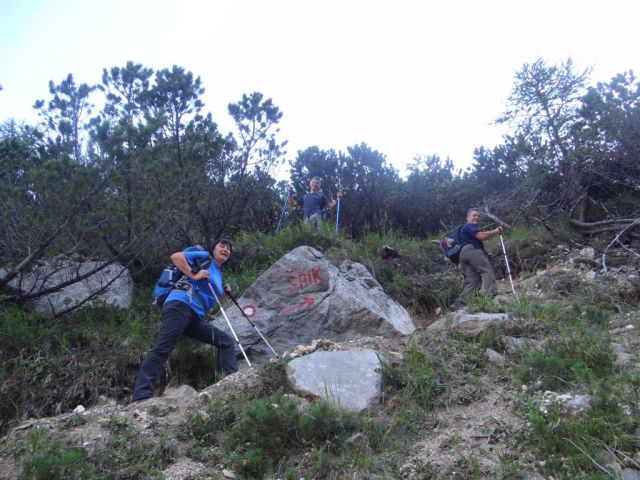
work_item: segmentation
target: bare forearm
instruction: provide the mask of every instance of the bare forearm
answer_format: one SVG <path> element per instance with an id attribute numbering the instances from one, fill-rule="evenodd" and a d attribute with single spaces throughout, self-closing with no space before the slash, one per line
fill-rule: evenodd
<path id="1" fill-rule="evenodd" d="M 193 278 L 194 276 L 183 252 L 177 252 L 173 254 L 170 257 L 173 264 L 184 274 L 189 278 Z"/>
<path id="2" fill-rule="evenodd" d="M 489 239 L 501 233 L 501 229 L 499 227 L 493 230 L 477 232 L 475 235 L 475 238 L 481 241 L 484 241 Z"/>

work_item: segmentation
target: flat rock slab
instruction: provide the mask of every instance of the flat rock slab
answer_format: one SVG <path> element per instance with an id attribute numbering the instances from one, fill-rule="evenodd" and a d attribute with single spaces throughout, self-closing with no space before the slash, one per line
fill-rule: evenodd
<path id="1" fill-rule="evenodd" d="M 287 376 L 293 389 L 300 395 L 325 399 L 345 410 L 358 412 L 367 408 L 380 401 L 382 376 L 380 372 L 381 362 L 376 353 L 370 350 L 363 351 L 336 351 L 332 352 L 320 351 L 292 360 L 287 366 Z"/>
<path id="2" fill-rule="evenodd" d="M 519 326 L 518 322 L 505 313 L 488 313 L 480 312 L 475 314 L 465 313 L 456 313 L 451 316 L 449 324 L 449 328 L 454 331 L 468 337 L 478 337 L 489 328 L 494 327 L 500 328 L 506 335 L 513 335 L 519 333 Z"/>

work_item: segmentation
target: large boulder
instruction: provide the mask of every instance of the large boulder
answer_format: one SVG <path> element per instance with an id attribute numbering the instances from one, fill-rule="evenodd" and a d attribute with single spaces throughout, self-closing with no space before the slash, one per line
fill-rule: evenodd
<path id="1" fill-rule="evenodd" d="M 85 261 L 75 258 L 59 256 L 41 261 L 29 271 L 21 273 L 9 283 L 9 287 L 20 292 L 22 296 L 29 298 L 28 305 L 37 312 L 58 315 L 76 307 L 107 305 L 125 309 L 131 307 L 134 290 L 134 282 L 128 270 L 120 264 L 89 260 Z M 6 269 L 0 269 L 0 277 L 6 275 Z"/>
<path id="2" fill-rule="evenodd" d="M 309 344 L 313 339 L 324 338 L 336 341 L 343 341 L 376 336 L 401 336 L 411 334 L 415 329 L 412 319 L 404 308 L 385 294 L 381 286 L 362 264 L 346 261 L 338 268 L 333 265 L 317 250 L 308 246 L 301 246 L 285 255 L 263 274 L 256 281 L 239 299 L 239 303 L 254 324 L 280 355 L 300 344 Z M 273 355 L 256 331 L 235 306 L 228 306 L 226 313 L 250 358 L 261 360 Z M 219 328 L 227 329 L 225 319 L 219 314 L 214 322 Z"/>

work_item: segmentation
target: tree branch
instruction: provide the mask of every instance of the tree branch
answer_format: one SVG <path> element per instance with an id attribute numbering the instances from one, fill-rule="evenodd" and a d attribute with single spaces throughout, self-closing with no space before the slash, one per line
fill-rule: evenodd
<path id="1" fill-rule="evenodd" d="M 638 218 L 621 230 L 607 246 L 604 251 L 602 257 L 602 263 L 604 271 L 604 275 L 606 275 L 608 271 L 606 260 L 607 252 L 615 243 L 619 243 L 622 245 L 620 238 L 626 231 L 631 229 L 640 223 L 640 218 Z M 636 252 L 630 249 L 628 249 L 639 258 L 640 258 L 640 255 Z"/>

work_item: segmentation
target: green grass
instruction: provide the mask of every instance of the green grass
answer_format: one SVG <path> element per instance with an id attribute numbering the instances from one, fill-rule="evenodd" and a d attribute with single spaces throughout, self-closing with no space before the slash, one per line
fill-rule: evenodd
<path id="1" fill-rule="evenodd" d="M 396 462 L 407 454 L 411 441 L 420 431 L 433 406 L 433 400 L 445 389 L 427 355 L 412 341 L 402 363 L 392 365 L 383 361 L 385 396 L 393 406 L 388 413 L 389 422 L 382 421 L 370 412 L 358 414 L 348 413 L 325 401 L 315 401 L 306 407 L 280 389 L 285 364 L 275 362 L 261 368 L 265 381 L 272 386 L 260 394 L 236 398 L 234 402 L 214 402 L 205 411 L 194 414 L 180 428 L 181 439 L 192 442 L 189 453 L 202 462 L 224 462 L 243 478 L 272 478 L 277 475 L 286 478 L 342 478 L 350 469 L 362 475 L 383 475 L 393 478 L 399 467 Z M 345 441 L 356 432 L 360 432 L 365 440 L 355 449 L 345 449 Z"/>
<path id="2" fill-rule="evenodd" d="M 28 451 L 22 466 L 22 472 L 18 478 L 27 480 L 72 479 L 83 480 L 117 478 L 162 478 L 161 471 L 175 458 L 176 450 L 167 437 L 161 437 L 157 443 L 145 441 L 120 421 L 114 420 L 109 422 L 112 429 L 114 423 L 118 426 L 106 443 L 91 451 L 78 444 L 73 444 L 52 437 L 42 428 L 36 427 L 27 434 L 25 447 Z"/>
<path id="3" fill-rule="evenodd" d="M 303 453 L 310 450 L 324 453 L 322 461 L 328 465 L 334 465 L 346 438 L 357 426 L 357 420 L 327 402 L 317 401 L 303 409 L 295 399 L 284 395 L 283 390 L 275 390 L 265 397 L 240 399 L 232 405 L 226 405 L 216 402 L 210 405 L 206 412 L 193 414 L 180 428 L 181 437 L 195 442 L 190 451 L 200 459 L 219 460 L 224 457 L 232 468 L 246 478 L 262 478 L 273 473 L 279 462 L 286 458 L 289 472 L 296 472 L 297 476 L 308 474 L 301 458 Z M 225 451 L 216 454 L 216 449 Z"/>
<path id="4" fill-rule="evenodd" d="M 541 458 L 545 459 L 544 472 L 563 479 L 582 478 L 616 478 L 612 469 L 607 466 L 607 450 L 622 457 L 626 456 L 633 457 L 633 453 L 637 448 L 638 438 L 636 432 L 639 425 L 638 416 L 630 415 L 625 410 L 624 405 L 628 405 L 630 400 L 625 394 L 621 383 L 613 379 L 597 381 L 591 392 L 592 402 L 582 414 L 570 414 L 557 406 L 551 406 L 545 414 L 540 411 L 537 402 L 528 401 L 525 405 L 525 415 L 530 423 L 530 429 L 522 433 L 522 440 Z"/>
<path id="5" fill-rule="evenodd" d="M 397 393 L 402 392 L 397 398 L 406 405 L 414 404 L 421 409 L 429 409 L 432 405 L 432 401 L 439 392 L 441 388 L 437 381 L 437 375 L 427 355 L 419 348 L 414 338 L 409 343 L 405 352 L 404 362 L 400 365 L 393 365 L 389 363 L 383 363 L 383 372 L 386 385 Z"/>
<path id="6" fill-rule="evenodd" d="M 536 321 L 541 329 L 539 333 L 547 339 L 543 349 L 524 349 L 513 367 L 513 380 L 516 386 L 530 385 L 537 381 L 543 390 L 575 394 L 588 393 L 592 399 L 586 410 L 580 413 L 572 413 L 557 405 L 551 405 L 544 414 L 539 408 L 540 400 L 532 390 L 522 396 L 520 412 L 530 427 L 521 433 L 521 439 L 537 458 L 545 458 L 543 472 L 559 479 L 590 478 L 615 478 L 615 472 L 607 465 L 608 451 L 621 458 L 633 456 L 639 445 L 637 434 L 640 423 L 637 409 L 640 375 L 637 370 L 622 369 L 614 364 L 615 356 L 611 348 L 608 326 L 611 311 L 605 306 L 576 301 L 569 297 L 565 301 L 543 304 L 532 299 L 522 299 L 515 309 L 519 317 Z"/>
<path id="7" fill-rule="evenodd" d="M 260 365 L 261 384 L 250 391 L 238 393 L 224 403 L 216 401 L 192 414 L 175 432 L 169 429 L 147 441 L 121 417 L 109 417 L 106 427 L 112 436 L 94 452 L 50 437 L 42 429 L 34 429 L 24 444 L 11 446 L 25 456 L 23 478 L 47 478 L 49 471 L 61 478 L 160 478 L 160 472 L 178 456 L 178 439 L 191 457 L 211 467 L 222 465 L 235 471 L 239 478 L 401 478 L 400 470 L 416 438 L 435 426 L 438 408 L 448 404 L 471 402 L 484 392 L 486 378 L 562 392 L 591 394 L 593 400 L 588 410 L 573 416 L 551 406 L 546 416 L 539 411 L 540 393 L 530 388 L 518 398 L 517 410 L 525 426 L 519 435 L 520 445 L 504 452 L 498 466 L 484 469 L 476 456 L 459 454 L 453 478 L 520 478 L 531 469 L 531 459 L 545 459 L 538 473 L 556 478 L 607 478 L 603 452 L 610 451 L 620 459 L 637 457 L 639 448 L 640 371 L 615 365 L 608 328 L 618 300 L 613 289 L 600 294 L 575 276 L 561 273 L 541 283 L 548 296 L 545 301 L 519 294 L 515 306 L 498 305 L 490 299 L 479 297 L 470 301 L 472 311 L 505 311 L 525 322 L 521 336 L 540 341 L 543 350 L 524 347 L 518 353 L 508 354 L 508 367 L 494 370 L 487 360 L 485 348 L 501 351 L 502 330 L 492 330 L 473 340 L 452 336 L 435 339 L 416 331 L 399 359 L 383 362 L 383 394 L 381 406 L 357 415 L 344 413 L 328 403 L 316 402 L 302 408 L 289 393 L 284 371 L 286 360 Z M 139 359 L 153 341 L 161 313 L 149 305 L 150 287 L 141 287 L 136 294 L 134 309 L 124 311 L 106 308 L 89 309 L 55 321 L 11 306 L 0 311 L 0 372 L 4 380 L 3 419 L 52 415 L 57 405 L 68 411 L 80 402 L 87 405 L 101 394 L 122 400 L 133 383 Z M 233 242 L 237 263 L 228 267 L 224 276 L 238 295 L 280 257 L 301 244 L 320 249 L 335 266 L 347 259 L 365 264 L 392 297 L 414 310 L 421 308 L 426 312 L 449 304 L 459 291 L 459 278 L 428 242 L 404 237 L 393 232 L 366 232 L 358 242 L 335 234 L 334 225 L 324 225 L 319 232 L 309 228 L 285 227 L 276 235 L 238 235 Z M 202 387 L 214 382 L 212 357 L 210 349 L 195 348 L 190 341 L 181 342 L 171 358 L 172 379 Z M 515 230 L 504 236 L 514 251 L 535 244 L 546 231 Z M 382 259 L 378 248 L 386 244 L 402 252 L 399 259 Z M 345 447 L 346 439 L 358 431 L 364 435 L 364 443 L 351 451 Z M 446 478 L 447 472 L 438 472 L 426 465 L 421 468 L 425 478 Z M 627 322 L 640 328 L 640 315 L 630 310 Z M 166 412 L 156 409 L 148 413 L 161 424 Z M 80 426 L 80 417 L 69 417 L 67 428 Z M 25 408 L 34 397 L 50 402 Z"/>

